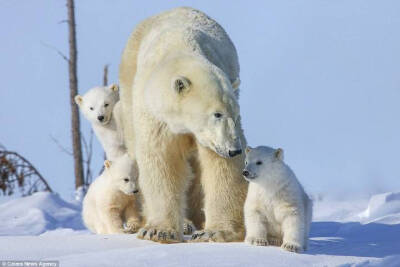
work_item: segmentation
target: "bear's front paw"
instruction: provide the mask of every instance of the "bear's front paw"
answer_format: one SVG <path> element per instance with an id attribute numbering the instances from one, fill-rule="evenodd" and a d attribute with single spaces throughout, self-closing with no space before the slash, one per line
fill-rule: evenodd
<path id="1" fill-rule="evenodd" d="M 138 238 L 146 240 L 149 240 L 162 243 L 178 243 L 183 241 L 183 238 L 181 234 L 174 230 L 170 229 L 160 229 L 149 227 L 144 227 L 139 230 L 137 236 Z"/>
<path id="2" fill-rule="evenodd" d="M 282 239 L 277 238 L 273 237 L 269 237 L 267 238 L 269 245 L 274 246 L 281 246 L 282 244 Z"/>
<path id="3" fill-rule="evenodd" d="M 303 251 L 302 246 L 297 243 L 291 242 L 284 242 L 281 247 L 283 249 L 288 251 L 293 252 L 299 253 Z"/>
<path id="4" fill-rule="evenodd" d="M 251 245 L 262 246 L 268 246 L 269 244 L 268 240 L 267 239 L 252 237 L 246 237 L 245 242 L 246 243 Z"/>
<path id="5" fill-rule="evenodd" d="M 193 223 L 189 220 L 185 220 L 184 224 L 183 225 L 183 234 L 185 235 L 189 235 L 193 234 L 193 233 L 196 229 L 196 228 Z"/>
<path id="6" fill-rule="evenodd" d="M 225 231 L 219 230 L 215 231 L 211 230 L 201 230 L 199 231 L 195 231 L 193 235 L 192 234 L 191 242 L 230 242 L 244 240 L 242 239 L 241 239 L 239 234 L 231 231 Z"/>

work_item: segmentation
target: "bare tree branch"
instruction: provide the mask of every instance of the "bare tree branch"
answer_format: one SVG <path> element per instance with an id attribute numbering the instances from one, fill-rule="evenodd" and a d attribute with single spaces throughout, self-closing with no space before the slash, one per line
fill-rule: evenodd
<path id="1" fill-rule="evenodd" d="M 62 145 L 60 143 L 56 138 L 51 135 L 50 136 L 50 137 L 52 140 L 62 151 L 63 152 L 71 156 L 73 156 L 73 153 L 68 149 Z"/>
<path id="2" fill-rule="evenodd" d="M 19 188 L 23 196 L 31 194 L 38 191 L 46 191 L 53 192 L 47 182 L 35 167 L 26 159 L 17 153 L 12 151 L 0 150 L 0 191 L 5 195 L 11 195 L 15 193 L 15 188 Z"/>
<path id="3" fill-rule="evenodd" d="M 92 179 L 91 163 L 93 152 L 93 129 L 92 128 L 90 132 L 89 143 L 87 143 L 86 139 L 83 137 L 82 136 L 82 141 L 84 149 L 85 155 L 84 163 L 86 168 L 85 175 L 85 185 L 89 185 L 91 183 Z"/>
<path id="4" fill-rule="evenodd" d="M 103 86 L 107 86 L 108 84 L 108 72 L 109 64 L 105 64 L 104 66 L 103 73 Z"/>
<path id="5" fill-rule="evenodd" d="M 41 43 L 42 45 L 51 49 L 57 52 L 65 61 L 69 62 L 69 60 L 67 56 L 60 51 L 60 50 L 53 46 L 45 43 L 41 41 Z"/>

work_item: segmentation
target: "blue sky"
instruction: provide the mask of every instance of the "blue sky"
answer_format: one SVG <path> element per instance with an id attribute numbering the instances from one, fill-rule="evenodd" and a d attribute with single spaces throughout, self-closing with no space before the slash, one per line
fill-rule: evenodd
<path id="1" fill-rule="evenodd" d="M 363 0 L 311 1 L 120 1 L 93 0 L 76 2 L 76 12 L 78 39 L 79 88 L 81 92 L 101 83 L 103 64 L 110 64 L 109 82 L 116 82 L 121 52 L 130 33 L 137 23 L 148 16 L 182 5 L 198 8 L 217 20 L 227 31 L 237 48 L 241 67 L 241 110 L 245 132 L 250 145 L 267 145 L 284 148 L 286 162 L 292 167 L 309 192 L 345 196 L 362 195 L 400 189 L 400 119 L 400 15 L 400 2 Z M 17 151 L 33 162 L 55 190 L 68 197 L 74 189 L 72 158 L 61 151 L 51 140 L 52 135 L 67 147 L 71 147 L 67 64 L 57 53 L 44 44 L 52 45 L 67 54 L 67 25 L 59 22 L 66 18 L 65 1 L 30 0 L 10 1 L 0 0 L 0 20 L 1 52 L 0 69 L 2 87 L 0 91 L 0 142 L 9 149 Z M 102 162 L 102 149 L 95 141 L 94 170 L 100 169 Z M 89 124 L 82 118 L 82 131 L 88 136 Z"/>

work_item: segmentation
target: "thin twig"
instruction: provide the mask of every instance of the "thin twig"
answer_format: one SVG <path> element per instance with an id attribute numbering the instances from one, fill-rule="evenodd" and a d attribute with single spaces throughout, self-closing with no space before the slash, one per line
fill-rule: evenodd
<path id="1" fill-rule="evenodd" d="M 62 145 L 60 143 L 56 138 L 51 135 L 50 136 L 50 137 L 52 140 L 62 151 L 63 152 L 71 156 L 74 154 L 70 151 L 70 150 L 66 148 Z"/>
<path id="2" fill-rule="evenodd" d="M 54 50 L 66 61 L 69 62 L 69 60 L 67 56 L 58 49 L 55 47 L 51 45 L 45 43 L 41 41 L 41 43 L 42 45 Z"/>

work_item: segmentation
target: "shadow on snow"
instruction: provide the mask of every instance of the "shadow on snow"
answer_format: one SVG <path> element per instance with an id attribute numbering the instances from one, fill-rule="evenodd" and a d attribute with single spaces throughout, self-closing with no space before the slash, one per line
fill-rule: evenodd
<path id="1" fill-rule="evenodd" d="M 363 225 L 358 222 L 341 223 L 337 222 L 313 222 L 311 228 L 310 234 L 309 249 L 305 253 L 313 255 L 320 254 L 350 256 L 379 257 L 384 257 L 395 254 L 400 254 L 400 224 L 395 225 L 391 225 L 375 223 L 371 223 Z"/>

